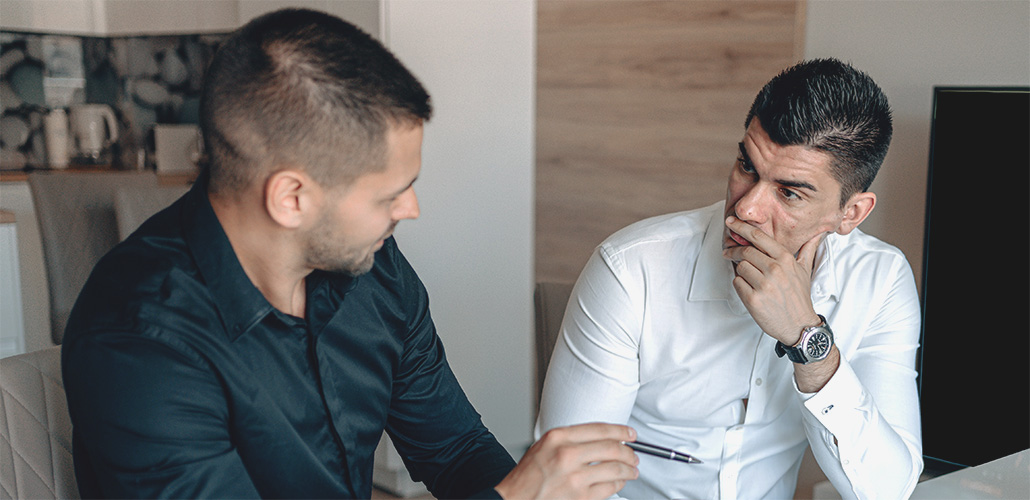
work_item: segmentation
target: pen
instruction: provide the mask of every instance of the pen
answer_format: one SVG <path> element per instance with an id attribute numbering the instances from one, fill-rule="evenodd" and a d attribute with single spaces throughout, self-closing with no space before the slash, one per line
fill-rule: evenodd
<path id="1" fill-rule="evenodd" d="M 690 455 L 667 448 L 637 441 L 633 442 L 625 442 L 624 440 L 623 444 L 631 448 L 635 451 L 671 460 L 687 463 L 703 463 L 702 461 Z"/>

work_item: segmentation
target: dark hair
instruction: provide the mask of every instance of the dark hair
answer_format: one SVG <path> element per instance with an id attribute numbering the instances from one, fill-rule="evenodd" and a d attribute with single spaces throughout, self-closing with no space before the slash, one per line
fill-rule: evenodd
<path id="1" fill-rule="evenodd" d="M 766 84 L 754 100 L 745 123 L 746 128 L 756 116 L 762 127 L 774 142 L 782 146 L 799 145 L 824 151 L 832 156 L 831 173 L 841 185 L 841 207 L 855 193 L 868 190 L 874 179 L 886 155 L 892 134 L 892 115 L 886 96 L 869 76 L 836 59 L 816 59 L 800 63 L 785 70 Z"/>
<path id="2" fill-rule="evenodd" d="M 285 9 L 260 16 L 239 29 L 219 47 L 206 74 L 201 104 L 201 125 L 208 158 L 206 167 L 210 174 L 210 189 L 214 192 L 238 192 L 279 165 L 302 169 L 322 185 L 333 186 L 385 167 L 385 135 L 390 126 L 420 124 L 431 117 L 430 97 L 420 83 L 384 46 L 354 25 L 324 13 L 302 9 Z"/>

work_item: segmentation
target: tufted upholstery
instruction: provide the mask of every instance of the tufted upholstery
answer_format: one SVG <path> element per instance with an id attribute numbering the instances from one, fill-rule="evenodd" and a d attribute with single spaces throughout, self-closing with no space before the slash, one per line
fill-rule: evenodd
<path id="1" fill-rule="evenodd" d="M 79 498 L 72 461 L 71 426 L 61 374 L 60 346 L 0 359 L 0 499 L 32 499 Z"/>

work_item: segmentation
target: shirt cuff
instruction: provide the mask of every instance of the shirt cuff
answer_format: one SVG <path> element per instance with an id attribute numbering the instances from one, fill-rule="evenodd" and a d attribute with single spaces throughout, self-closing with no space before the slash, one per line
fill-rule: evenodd
<path id="1" fill-rule="evenodd" d="M 795 381 L 795 388 L 808 412 L 806 416 L 808 420 L 813 419 L 829 432 L 823 435 L 828 445 L 832 445 L 834 436 L 841 437 L 861 427 L 861 422 L 867 419 L 870 409 L 870 398 L 858 377 L 845 359 L 841 357 L 838 369 L 822 389 L 816 393 L 804 393 L 799 390 Z"/>

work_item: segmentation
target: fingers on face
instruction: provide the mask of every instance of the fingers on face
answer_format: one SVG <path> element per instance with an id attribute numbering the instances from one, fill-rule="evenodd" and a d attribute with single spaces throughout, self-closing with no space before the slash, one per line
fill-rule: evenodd
<path id="1" fill-rule="evenodd" d="M 747 260 L 742 260 L 738 262 L 735 272 L 738 278 L 744 282 L 738 284 L 741 285 L 747 284 L 751 287 L 755 287 L 758 285 L 758 281 L 762 276 L 762 272 L 751 262 Z M 735 277 L 733 285 L 738 286 L 737 280 Z"/>
<path id="2" fill-rule="evenodd" d="M 758 247 L 750 246 L 737 246 L 725 249 L 723 252 L 724 257 L 738 264 L 737 274 L 740 275 L 740 265 L 745 264 L 756 270 L 767 268 L 774 259 Z"/>
<path id="3" fill-rule="evenodd" d="M 819 233 L 803 245 L 798 254 L 798 261 L 810 269 L 813 266 L 817 250 L 822 241 L 828 233 Z"/>
<path id="4" fill-rule="evenodd" d="M 771 238 L 762 231 L 761 229 L 739 219 L 734 216 L 728 216 L 725 221 L 726 226 L 732 231 L 740 236 L 752 244 L 762 248 L 766 245 Z"/>

